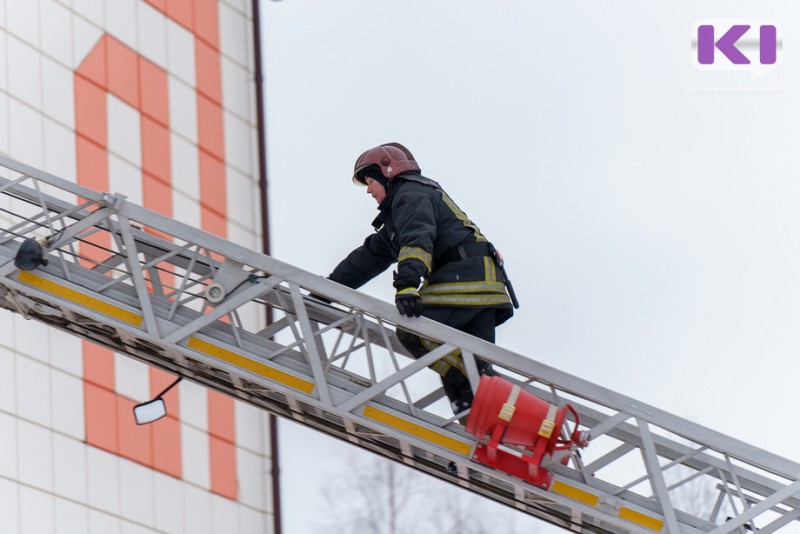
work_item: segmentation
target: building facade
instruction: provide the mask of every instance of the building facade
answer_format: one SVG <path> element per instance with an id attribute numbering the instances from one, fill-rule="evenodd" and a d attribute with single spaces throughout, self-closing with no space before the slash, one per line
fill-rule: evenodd
<path id="1" fill-rule="evenodd" d="M 261 246 L 252 12 L 248 0 L 0 0 L 0 153 L 96 190 L 122 193 L 132 201 L 258 251 Z M 273 531 L 268 417 L 259 410 L 186 381 L 166 395 L 169 417 L 142 428 L 134 424 L 131 407 L 161 392 L 175 377 L 128 358 L 0 310 L 0 532 L 43 533 L 268 533 Z"/>

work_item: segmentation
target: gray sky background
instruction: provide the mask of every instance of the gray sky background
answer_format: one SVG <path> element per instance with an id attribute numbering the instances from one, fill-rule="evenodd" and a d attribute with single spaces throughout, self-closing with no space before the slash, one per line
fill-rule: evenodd
<path id="1" fill-rule="evenodd" d="M 800 461 L 795 420 L 800 349 L 800 92 L 800 5 L 792 1 L 565 2 L 466 0 L 289 0 L 263 3 L 272 238 L 275 257 L 324 276 L 370 232 L 375 202 L 349 181 L 354 160 L 365 148 L 395 140 L 411 148 L 426 175 L 438 181 L 503 253 L 522 306 L 513 320 L 499 328 L 497 344 L 784 456 Z M 745 72 L 712 72 L 695 69 L 691 57 L 691 32 L 696 20 L 705 19 L 774 19 L 784 28 L 783 63 L 755 81 Z M 285 532 L 306 532 L 327 471 L 351 448 L 290 424 L 281 423 Z M 393 296 L 388 272 L 362 289 L 387 301 Z"/>

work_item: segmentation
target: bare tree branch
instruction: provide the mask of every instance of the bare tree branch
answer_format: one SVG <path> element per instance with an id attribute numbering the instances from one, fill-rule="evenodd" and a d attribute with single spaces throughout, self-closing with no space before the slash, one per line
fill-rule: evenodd
<path id="1" fill-rule="evenodd" d="M 324 500 L 318 526 L 320 532 L 334 534 L 487 534 L 496 532 L 499 525 L 506 534 L 522 533 L 531 534 L 542 531 L 542 523 L 533 518 L 379 457 L 353 454 L 327 477 L 328 481 L 323 492 Z"/>

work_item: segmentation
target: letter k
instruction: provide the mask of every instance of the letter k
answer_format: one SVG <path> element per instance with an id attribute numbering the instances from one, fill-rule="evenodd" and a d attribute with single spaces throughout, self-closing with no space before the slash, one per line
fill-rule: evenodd
<path id="1" fill-rule="evenodd" d="M 710 25 L 702 25 L 698 27 L 698 62 L 701 64 L 714 64 L 715 48 L 724 54 L 730 62 L 737 65 L 750 64 L 749 59 L 737 49 L 735 45 L 738 40 L 750 29 L 750 25 L 734 25 L 718 40 L 714 42 L 714 26 Z"/>

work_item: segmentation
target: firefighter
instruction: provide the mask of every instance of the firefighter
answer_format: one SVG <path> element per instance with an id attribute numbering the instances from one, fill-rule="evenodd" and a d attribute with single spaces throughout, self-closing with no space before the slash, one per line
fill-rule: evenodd
<path id="1" fill-rule="evenodd" d="M 476 226 L 435 181 L 423 176 L 411 152 L 399 143 L 387 143 L 366 151 L 356 161 L 353 177 L 355 183 L 364 186 L 378 204 L 379 214 L 372 224 L 377 232 L 371 234 L 335 268 L 329 278 L 351 288 L 358 288 L 397 262 L 393 285 L 396 290 L 395 302 L 399 313 L 411 317 L 424 316 L 490 342 L 495 342 L 495 327 L 513 316 L 512 304 L 506 289 L 506 280 L 501 261 L 491 244 Z M 447 355 L 431 366 L 441 377 L 444 390 L 456 415 L 464 412 L 471 404 L 473 395 L 459 350 Z M 414 357 L 420 357 L 440 344 L 398 328 L 398 339 Z M 477 360 L 480 374 L 496 374 L 487 362 Z"/>

